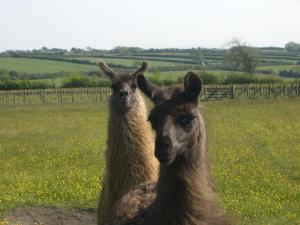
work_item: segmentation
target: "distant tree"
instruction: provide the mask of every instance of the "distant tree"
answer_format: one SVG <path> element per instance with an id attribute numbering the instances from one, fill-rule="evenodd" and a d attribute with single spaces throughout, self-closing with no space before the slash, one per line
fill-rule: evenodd
<path id="1" fill-rule="evenodd" d="M 61 52 L 66 53 L 69 51 L 67 49 L 55 48 L 50 49 L 54 52 Z"/>
<path id="2" fill-rule="evenodd" d="M 42 50 L 43 52 L 47 52 L 48 50 L 48 48 L 44 46 L 43 45 Z"/>
<path id="3" fill-rule="evenodd" d="M 143 51 L 143 49 L 138 47 L 130 47 L 120 46 L 116 46 L 118 47 L 114 47 L 111 51 L 111 53 L 115 54 L 124 55 L 131 55 L 136 54 L 142 51 Z"/>
<path id="4" fill-rule="evenodd" d="M 290 52 L 300 52 L 300 44 L 295 42 L 288 42 L 285 46 L 286 50 Z"/>
<path id="5" fill-rule="evenodd" d="M 69 50 L 73 53 L 83 53 L 86 51 L 83 49 L 73 47 Z"/>
<path id="6" fill-rule="evenodd" d="M 253 47 L 248 46 L 243 42 L 237 39 L 232 39 L 227 45 L 231 48 L 226 52 L 225 57 L 225 62 L 229 68 L 236 70 L 245 71 L 243 72 L 253 73 L 255 69 L 258 65 L 260 56 L 259 50 Z"/>
<path id="7" fill-rule="evenodd" d="M 90 47 L 86 47 L 86 51 L 88 52 L 92 52 L 93 49 Z"/>
<path id="8" fill-rule="evenodd" d="M 201 48 L 192 48 L 191 51 L 190 55 L 193 61 L 201 65 L 204 65 L 204 56 L 202 52 Z"/>
<path id="9" fill-rule="evenodd" d="M 17 71 L 12 70 L 10 71 L 9 72 L 9 78 L 13 80 L 17 80 L 19 78 L 18 73 Z"/>
<path id="10" fill-rule="evenodd" d="M 37 54 L 42 52 L 42 50 L 40 49 L 33 49 L 32 52 L 33 53 Z"/>
<path id="11" fill-rule="evenodd" d="M 143 49 L 138 47 L 129 47 L 129 50 L 131 54 L 135 54 L 139 53 L 143 51 Z"/>

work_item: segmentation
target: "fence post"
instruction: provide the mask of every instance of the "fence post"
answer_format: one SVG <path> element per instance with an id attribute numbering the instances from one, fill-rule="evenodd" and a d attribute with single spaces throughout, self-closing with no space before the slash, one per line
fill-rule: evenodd
<path id="1" fill-rule="evenodd" d="M 264 97 L 263 96 L 262 91 L 262 84 L 260 84 L 260 98 Z"/>
<path id="2" fill-rule="evenodd" d="M 44 93 L 43 98 L 44 96 L 43 101 L 45 104 L 47 100 L 46 92 L 46 89 L 44 89 L 44 91 L 43 95 Z"/>
<path id="3" fill-rule="evenodd" d="M 26 102 L 26 90 L 24 90 L 23 95 L 23 104 L 27 103 Z"/>
<path id="4" fill-rule="evenodd" d="M 249 93 L 248 84 L 246 84 L 246 92 L 247 96 L 246 94 L 248 100 L 249 96 Z"/>

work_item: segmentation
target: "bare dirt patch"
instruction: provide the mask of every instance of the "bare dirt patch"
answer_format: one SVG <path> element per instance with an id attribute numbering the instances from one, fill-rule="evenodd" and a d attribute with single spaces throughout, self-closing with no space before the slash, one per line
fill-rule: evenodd
<path id="1" fill-rule="evenodd" d="M 96 225 L 96 213 L 94 209 L 89 210 L 71 209 L 63 209 L 55 207 L 46 208 L 44 207 L 36 207 L 34 208 L 20 208 L 12 212 L 7 215 L 0 218 L 0 221 L 7 221 L 9 225 Z"/>

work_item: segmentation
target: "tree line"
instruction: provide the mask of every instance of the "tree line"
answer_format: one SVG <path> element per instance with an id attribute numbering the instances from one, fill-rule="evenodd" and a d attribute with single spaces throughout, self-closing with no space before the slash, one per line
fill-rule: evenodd
<path id="1" fill-rule="evenodd" d="M 33 54 L 43 54 L 58 55 L 62 56 L 68 54 L 79 54 L 86 55 L 84 54 L 93 55 L 118 54 L 119 55 L 133 55 L 137 54 L 156 53 L 192 53 L 195 48 L 187 48 L 183 49 L 175 48 L 166 48 L 158 49 L 152 48 L 146 49 L 138 47 L 117 46 L 112 49 L 108 50 L 102 49 L 97 49 L 90 47 L 83 48 L 79 48 L 73 47 L 69 49 L 57 48 L 49 48 L 45 46 L 39 49 L 25 50 L 8 50 L 1 53 L 2 54 L 16 55 Z M 276 47 L 266 47 L 256 48 L 259 50 L 286 50 L 290 52 L 295 52 L 300 53 L 300 43 L 293 42 L 291 41 L 286 44 L 284 48 Z M 224 53 L 226 50 L 226 48 L 215 49 L 199 48 L 205 53 L 209 52 L 214 53 Z"/>

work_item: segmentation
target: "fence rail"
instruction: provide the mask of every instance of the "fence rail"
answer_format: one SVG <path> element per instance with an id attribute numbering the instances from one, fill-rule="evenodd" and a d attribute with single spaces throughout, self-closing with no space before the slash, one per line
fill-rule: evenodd
<path id="1" fill-rule="evenodd" d="M 107 100 L 111 92 L 110 88 L 103 87 L 99 88 L 81 88 L 59 89 L 28 90 L 22 90 L 0 91 L 0 105 L 9 104 L 24 104 L 61 103 L 98 102 Z M 281 84 L 264 84 L 230 85 L 208 85 L 203 88 L 202 100 L 206 100 L 208 101 L 212 100 L 235 99 L 246 99 L 269 98 L 292 97 L 300 96 L 300 83 L 283 83 Z"/>
<path id="2" fill-rule="evenodd" d="M 295 97 L 300 96 L 300 83 L 281 83 L 279 84 L 254 84 L 232 85 L 219 85 L 211 86 L 209 85 L 204 87 L 204 90 L 202 96 L 202 100 L 212 100 L 235 99 L 249 99 L 270 98 L 291 97 Z"/>
<path id="3" fill-rule="evenodd" d="M 100 102 L 108 99 L 110 92 L 110 88 L 72 88 L 70 89 L 51 89 L 29 90 L 22 90 L 4 91 L 0 91 L 0 104 L 26 104 L 47 103 L 68 103 L 91 102 Z"/>

